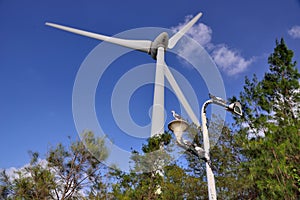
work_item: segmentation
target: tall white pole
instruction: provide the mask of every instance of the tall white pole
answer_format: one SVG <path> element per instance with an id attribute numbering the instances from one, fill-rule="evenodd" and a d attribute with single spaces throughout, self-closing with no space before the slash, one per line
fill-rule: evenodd
<path id="1" fill-rule="evenodd" d="M 216 200 L 217 198 L 214 175 L 211 168 L 209 164 L 210 159 L 209 150 L 210 152 L 210 147 L 208 131 L 207 127 L 206 108 L 210 103 L 213 103 L 213 100 L 209 99 L 211 100 L 207 100 L 202 106 L 201 113 L 202 126 L 203 138 L 204 148 L 208 162 L 206 164 L 206 170 L 208 186 L 208 190 L 209 200 Z"/>
<path id="2" fill-rule="evenodd" d="M 151 135 L 151 137 L 158 134 L 162 134 L 164 131 L 164 121 L 165 123 L 164 114 L 164 64 L 165 66 L 164 59 L 164 51 L 165 51 L 163 47 L 159 47 L 158 49 L 157 58 L 156 71 L 155 76 L 154 97 L 153 101 L 152 114 Z"/>

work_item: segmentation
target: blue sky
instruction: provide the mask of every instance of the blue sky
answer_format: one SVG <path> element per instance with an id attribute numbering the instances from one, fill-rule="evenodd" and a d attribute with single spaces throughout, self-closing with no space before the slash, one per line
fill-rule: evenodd
<path id="1" fill-rule="evenodd" d="M 77 72 L 85 58 L 100 42 L 96 40 L 57 30 L 43 25 L 47 21 L 54 22 L 108 35 L 114 35 L 127 30 L 144 27 L 176 28 L 191 16 L 203 11 L 203 15 L 190 33 L 190 37 L 198 41 L 214 59 L 219 69 L 224 82 L 227 97 L 238 94 L 242 89 L 245 76 L 250 76 L 255 73 L 260 77 L 268 69 L 267 58 L 275 46 L 275 39 L 283 37 L 290 49 L 294 50 L 294 59 L 300 62 L 300 0 L 241 1 L 235 0 L 223 1 L 219 0 L 161 1 L 156 0 L 150 1 L 118 1 L 114 0 L 106 1 L 61 1 L 53 0 L 38 1 L 28 0 L 24 1 L 8 0 L 0 0 L 0 93 L 0 128 L 1 132 L 0 149 L 0 168 L 19 167 L 27 163 L 29 158 L 27 153 L 29 150 L 38 151 L 43 155 L 51 145 L 55 145 L 59 142 L 68 143 L 67 136 L 77 138 L 77 131 L 74 124 L 72 110 L 72 97 L 73 87 Z M 114 63 L 108 70 L 106 77 L 101 81 L 103 85 L 111 86 L 132 66 L 145 63 L 155 63 L 150 57 L 140 52 L 130 52 Z M 151 90 L 151 86 L 146 86 L 132 96 L 140 103 L 129 109 L 133 110 L 133 118 L 140 124 L 149 123 L 148 110 L 152 103 L 151 94 L 142 91 Z M 202 91 L 200 101 L 204 101 L 207 97 L 207 89 L 200 77 L 195 75 L 191 69 L 183 67 L 188 78 L 193 80 L 192 85 Z M 96 97 L 96 110 L 107 103 L 111 93 L 112 87 L 104 87 L 98 86 Z M 109 115 L 105 120 L 104 127 L 106 132 L 114 132 L 118 135 L 122 134 L 116 125 L 112 122 L 113 118 Z M 171 59 L 169 64 L 175 66 L 185 66 L 184 62 L 171 55 L 166 56 Z M 116 143 L 124 138 L 120 136 L 112 138 Z M 133 145 L 138 145 L 143 142 L 137 139 Z M 134 114 L 137 112 L 148 113 L 144 115 Z M 174 101 L 174 105 L 178 107 L 178 102 Z M 126 67 L 119 67 L 125 63 Z M 167 108 L 171 109 L 172 105 Z"/>

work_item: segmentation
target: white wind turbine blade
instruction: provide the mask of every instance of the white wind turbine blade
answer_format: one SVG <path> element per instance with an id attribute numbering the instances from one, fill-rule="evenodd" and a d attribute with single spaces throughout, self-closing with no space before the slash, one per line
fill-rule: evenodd
<path id="1" fill-rule="evenodd" d="M 202 15 L 201 11 L 199 14 L 198 14 L 189 22 L 180 30 L 169 39 L 169 41 L 168 48 L 172 49 L 177 43 L 182 36 L 195 24 Z"/>
<path id="2" fill-rule="evenodd" d="M 163 47 L 158 47 L 157 58 L 156 69 L 155 78 L 154 97 L 153 101 L 152 114 L 151 135 L 151 137 L 158 134 L 162 134 L 164 131 L 164 68 L 165 64 L 164 59 L 164 51 L 165 51 Z"/>
<path id="3" fill-rule="evenodd" d="M 175 79 L 167 65 L 164 65 L 164 71 L 167 79 L 175 93 L 177 97 L 183 106 L 188 115 L 191 119 L 194 124 L 198 127 L 200 127 L 200 123 L 198 119 L 188 102 L 180 88 L 177 83 Z"/>
<path id="4" fill-rule="evenodd" d="M 151 45 L 152 42 L 149 40 L 129 40 L 111 37 L 103 35 L 90 32 L 73 28 L 65 26 L 47 22 L 45 24 L 52 27 L 66 31 L 81 35 L 92 38 L 108 42 L 119 45 L 137 50 L 143 51 L 144 52 L 149 53 Z"/>

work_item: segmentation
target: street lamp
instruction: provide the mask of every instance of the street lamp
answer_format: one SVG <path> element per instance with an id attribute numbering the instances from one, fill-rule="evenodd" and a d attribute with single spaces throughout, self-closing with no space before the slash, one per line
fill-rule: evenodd
<path id="1" fill-rule="evenodd" d="M 204 160 L 207 161 L 207 156 L 203 148 L 200 147 L 196 144 L 189 141 L 182 138 L 183 133 L 187 130 L 189 126 L 188 122 L 182 119 L 176 119 L 172 121 L 168 124 L 169 131 L 170 129 L 174 134 L 176 138 L 176 143 L 182 148 L 188 151 L 199 158 Z"/>
<path id="2" fill-rule="evenodd" d="M 207 125 L 206 110 L 207 106 L 212 103 L 224 107 L 228 111 L 240 116 L 242 116 L 242 108 L 240 102 L 235 102 L 228 105 L 226 101 L 219 97 L 209 94 L 210 99 L 205 102 L 202 106 L 201 111 L 202 130 L 203 138 L 203 143 L 204 149 L 188 141 L 182 140 L 182 135 L 187 129 L 187 122 L 181 119 L 175 119 L 169 123 L 168 127 L 175 135 L 178 145 L 187 150 L 191 150 L 193 154 L 199 158 L 204 160 L 206 164 L 206 173 L 207 177 L 208 187 L 209 200 L 216 200 L 217 198 L 214 175 L 211 168 L 210 161 L 210 154 L 209 156 L 210 147 L 208 131 Z"/>

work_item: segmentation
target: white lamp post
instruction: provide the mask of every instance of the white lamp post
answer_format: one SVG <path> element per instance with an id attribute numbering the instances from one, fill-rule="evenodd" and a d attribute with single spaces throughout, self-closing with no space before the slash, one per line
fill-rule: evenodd
<path id="1" fill-rule="evenodd" d="M 210 94 L 210 99 L 205 102 L 202 106 L 201 111 L 202 128 L 204 149 L 188 142 L 182 139 L 182 135 L 187 129 L 188 123 L 181 119 L 174 120 L 169 123 L 168 128 L 175 134 L 178 144 L 183 148 L 187 150 L 193 148 L 194 148 L 196 155 L 201 159 L 206 160 L 206 170 L 208 186 L 208 190 L 209 200 L 216 200 L 217 198 L 214 175 L 211 168 L 210 163 L 210 154 L 209 156 L 210 148 L 209 137 L 208 133 L 206 113 L 206 109 L 209 104 L 213 103 L 221 106 L 227 109 L 226 110 L 238 115 L 242 116 L 242 112 L 241 103 L 237 102 L 227 105 L 226 101 L 219 97 L 216 97 Z"/>

